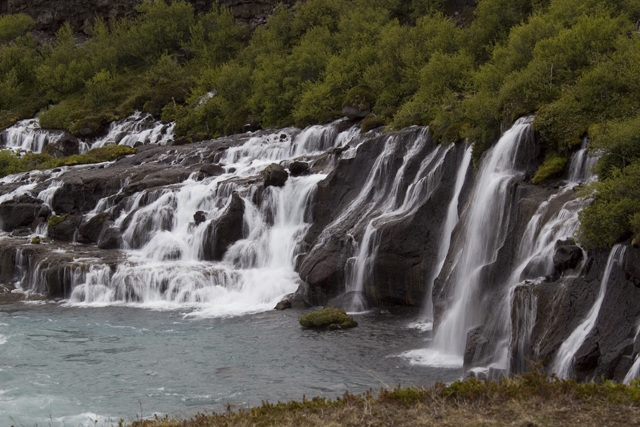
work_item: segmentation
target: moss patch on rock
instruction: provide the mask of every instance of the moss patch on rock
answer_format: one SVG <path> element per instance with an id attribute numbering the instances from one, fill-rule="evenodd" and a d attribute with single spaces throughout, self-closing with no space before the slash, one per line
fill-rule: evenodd
<path id="1" fill-rule="evenodd" d="M 538 169 L 535 175 L 532 179 L 533 184 L 537 184 L 543 182 L 548 179 L 559 176 L 560 174 L 564 172 L 567 163 L 567 159 L 563 157 L 551 157 L 544 162 Z"/>
<path id="2" fill-rule="evenodd" d="M 348 316 L 344 310 L 331 307 L 316 310 L 300 317 L 299 322 L 303 327 L 319 329 L 328 329 L 332 330 L 350 328 L 358 326 L 357 322 L 353 318 L 352 316 Z"/>
<path id="3" fill-rule="evenodd" d="M 65 220 L 66 220 L 69 215 L 67 214 L 66 214 L 61 216 L 51 215 L 48 221 L 48 226 L 52 228 L 54 228 Z"/>

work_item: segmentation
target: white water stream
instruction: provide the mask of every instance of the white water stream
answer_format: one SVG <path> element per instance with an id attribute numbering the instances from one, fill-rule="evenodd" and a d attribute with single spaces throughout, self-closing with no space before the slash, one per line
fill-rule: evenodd
<path id="1" fill-rule="evenodd" d="M 573 365 L 575 354 L 580 348 L 595 325 L 605 296 L 610 275 L 613 267 L 621 263 L 624 257 L 625 246 L 618 244 L 611 249 L 601 282 L 599 292 L 593 305 L 583 322 L 579 325 L 562 345 L 558 351 L 551 369 L 557 374 L 559 378 L 569 378 L 572 374 Z"/>
<path id="2" fill-rule="evenodd" d="M 477 304 L 480 297 L 477 293 L 480 282 L 480 275 L 484 266 L 494 263 L 497 257 L 497 251 L 503 244 L 507 228 L 505 221 L 508 216 L 508 205 L 507 198 L 513 183 L 520 175 L 515 166 L 518 151 L 523 144 L 532 143 L 528 135 L 532 131 L 529 121 L 522 121 L 515 124 L 512 129 L 506 132 L 483 161 L 464 225 L 464 246 L 456 257 L 456 263 L 450 279 L 454 283 L 452 301 L 435 333 L 433 347 L 437 352 L 460 358 L 464 352 L 468 330 L 480 323 L 482 313 Z"/>

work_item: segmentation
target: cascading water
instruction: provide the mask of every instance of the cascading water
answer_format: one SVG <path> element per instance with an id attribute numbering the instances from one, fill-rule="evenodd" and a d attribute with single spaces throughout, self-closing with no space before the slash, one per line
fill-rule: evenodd
<path id="1" fill-rule="evenodd" d="M 4 130 L 0 135 L 0 141 L 4 140 L 4 147 L 13 149 L 33 152 L 38 153 L 42 152 L 45 145 L 56 142 L 62 137 L 63 133 L 59 131 L 45 130 L 40 127 L 38 118 L 19 121 L 12 126 Z"/>
<path id="2" fill-rule="evenodd" d="M 460 194 L 471 162 L 472 154 L 472 147 L 468 147 L 462 162 L 458 170 L 454 190 L 454 194 L 449 205 L 445 222 L 441 237 L 439 246 L 436 266 L 431 273 L 427 282 L 426 291 L 426 296 L 422 309 L 421 320 L 414 325 L 420 329 L 425 330 L 431 330 L 433 326 L 433 304 L 432 297 L 433 285 L 443 268 L 450 246 L 452 233 L 459 220 L 458 208 Z"/>
<path id="3" fill-rule="evenodd" d="M 366 305 L 362 298 L 365 281 L 370 279 L 374 261 L 377 253 L 379 232 L 384 226 L 407 217 L 422 203 L 429 198 L 437 186 L 441 175 L 441 166 L 449 150 L 439 146 L 434 150 L 421 162 L 419 170 L 403 196 L 399 193 L 402 183 L 408 179 L 405 175 L 407 166 L 424 148 L 427 139 L 424 133 L 416 139 L 403 158 L 403 163 L 397 171 L 389 189 L 385 175 L 380 175 L 373 171 L 369 178 L 370 186 L 366 185 L 365 189 L 373 192 L 367 197 L 374 209 L 370 209 L 365 219 L 367 223 L 356 257 L 348 261 L 351 268 L 347 269 L 347 291 L 354 293 L 348 310 L 356 312 L 365 310 Z M 361 224 L 357 224 L 351 234 Z M 386 149 L 381 158 L 387 154 Z M 393 141 L 388 141 L 389 147 Z"/>
<path id="4" fill-rule="evenodd" d="M 272 309 L 282 296 L 295 291 L 300 283 L 293 262 L 300 251 L 299 245 L 309 225 L 305 212 L 318 182 L 326 177 L 323 173 L 289 178 L 283 188 L 267 187 L 257 198 L 256 187 L 250 183 L 270 162 L 286 160 L 293 155 L 309 155 L 349 141 L 356 134 L 352 129 L 338 133 L 330 126 L 317 126 L 299 134 L 287 133 L 252 137 L 243 146 L 229 148 L 220 160 L 230 172 L 200 181 L 189 179 L 176 188 L 135 194 L 121 211 L 114 224 L 124 229 L 122 235 L 125 246 L 129 249 L 127 262 L 119 265 L 113 275 L 103 269 L 88 271 L 86 282 L 74 288 L 68 303 L 84 305 L 132 304 L 160 308 L 194 307 L 198 310 L 195 314 L 205 316 L 224 316 Z M 207 261 L 203 251 L 212 233 L 211 228 L 237 199 L 244 208 L 242 238 L 229 247 L 220 261 Z M 194 224 L 194 214 L 199 211 L 204 212 L 207 220 Z M 100 205 L 115 207 L 106 201 Z"/>
<path id="5" fill-rule="evenodd" d="M 573 367 L 574 357 L 595 325 L 605 296 L 610 275 L 613 267 L 620 264 L 624 258 L 625 246 L 618 244 L 611 249 L 601 282 L 599 292 L 593 305 L 583 322 L 579 325 L 562 345 L 559 349 L 551 369 L 557 374 L 559 378 L 567 378 L 571 376 Z"/>
<path id="6" fill-rule="evenodd" d="M 174 140 L 174 123 L 166 124 L 156 120 L 149 114 L 138 111 L 123 120 L 111 122 L 107 134 L 94 140 L 78 139 L 78 150 L 81 154 L 91 149 L 116 144 L 120 145 L 133 146 L 150 144 L 167 145 Z M 41 128 L 38 119 L 34 118 L 17 122 L 10 127 L 0 132 L 0 145 L 18 151 L 41 153 L 46 145 L 56 143 L 64 136 L 66 132 Z"/>
<path id="7" fill-rule="evenodd" d="M 593 171 L 599 157 L 589 155 L 588 150 L 588 141 L 585 137 L 581 146 L 580 150 L 573 154 L 568 174 L 568 181 L 573 183 L 586 182 L 595 178 Z"/>
<path id="8" fill-rule="evenodd" d="M 522 146 L 532 143 L 530 120 L 521 120 L 505 133 L 488 155 L 481 167 L 470 205 L 466 213 L 466 220 L 464 224 L 464 240 L 465 244 L 460 253 L 455 255 L 457 260 L 449 279 L 454 283 L 452 301 L 436 330 L 433 343 L 433 349 L 441 354 L 451 355 L 461 362 L 469 329 L 479 324 L 482 313 L 478 303 L 479 298 L 477 294 L 482 268 L 496 261 L 498 249 L 502 246 L 507 229 L 508 213 L 509 205 L 507 199 L 514 182 L 522 173 L 516 167 L 517 155 Z"/>
<path id="9" fill-rule="evenodd" d="M 115 144 L 133 147 L 139 144 L 143 145 L 147 144 L 168 145 L 174 138 L 173 130 L 175 123 L 165 124 L 154 119 L 150 114 L 146 114 L 136 110 L 132 115 L 122 120 L 112 122 L 106 135 L 97 139 L 93 142 L 81 141 L 80 153 L 96 148 Z"/>

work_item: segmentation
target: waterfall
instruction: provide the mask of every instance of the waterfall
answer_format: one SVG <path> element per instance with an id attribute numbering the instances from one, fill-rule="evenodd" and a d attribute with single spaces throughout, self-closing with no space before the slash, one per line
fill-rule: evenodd
<path id="1" fill-rule="evenodd" d="M 599 292 L 593 305 L 583 322 L 577 327 L 559 349 L 551 369 L 557 374 L 559 378 L 568 378 L 572 373 L 573 364 L 575 355 L 595 325 L 604 299 L 611 272 L 614 265 L 619 265 L 623 260 L 626 247 L 620 244 L 616 244 L 611 250 L 601 282 Z"/>
<path id="2" fill-rule="evenodd" d="M 526 284 L 512 288 L 512 294 L 510 300 L 513 300 L 514 314 L 510 323 L 512 331 L 511 337 L 510 350 L 511 354 L 509 370 L 512 373 L 523 373 L 527 371 L 526 361 L 532 359 L 530 339 L 536 319 L 537 311 L 537 299 L 530 284 Z"/>
<path id="3" fill-rule="evenodd" d="M 16 150 L 28 151 L 36 153 L 40 153 L 48 143 L 55 143 L 63 136 L 63 132 L 42 129 L 37 118 L 32 119 L 23 120 L 16 123 L 10 127 L 4 130 L 0 136 L 0 140 L 4 139 L 4 147 Z"/>
<path id="4" fill-rule="evenodd" d="M 598 157 L 594 156 L 589 156 L 588 151 L 588 139 L 585 137 L 582 143 L 580 150 L 573 154 L 571 158 L 569 171 L 568 174 L 568 181 L 572 183 L 586 182 L 595 178 L 595 174 L 592 171 L 598 161 Z"/>
<path id="5" fill-rule="evenodd" d="M 623 383 L 628 385 L 635 379 L 640 375 L 640 355 L 636 355 L 636 357 L 632 366 L 629 370 L 625 376 L 623 380 Z"/>
<path id="6" fill-rule="evenodd" d="M 105 269 L 95 269 L 86 273 L 84 282 L 74 287 L 68 303 L 74 305 L 131 305 L 156 308 L 190 307 L 196 316 L 225 316 L 269 310 L 285 295 L 296 290 L 300 281 L 295 269 L 295 260 L 302 250 L 302 240 L 310 224 L 307 212 L 317 185 L 327 175 L 318 173 L 295 177 L 290 176 L 283 187 L 267 187 L 259 193 L 253 182 L 265 166 L 275 161 L 286 161 L 292 156 L 309 156 L 335 146 L 353 142 L 357 135 L 352 128 L 338 132 L 336 125 L 313 127 L 299 133 L 285 130 L 277 133 L 253 136 L 243 145 L 229 148 L 220 158 L 231 172 L 199 181 L 190 178 L 177 186 L 139 192 L 120 203 L 115 225 L 121 228 L 127 259 L 112 272 Z M 216 232 L 214 227 L 234 203 L 241 206 L 241 237 L 229 246 L 221 260 L 208 261 L 203 250 Z M 109 198 L 104 198 L 98 205 L 115 209 Z M 195 224 L 193 215 L 203 211 L 205 220 Z"/>
<path id="7" fill-rule="evenodd" d="M 376 178 L 385 178 L 374 172 L 370 177 L 371 186 L 365 186 L 365 193 L 373 189 L 372 200 L 376 210 L 370 210 L 365 218 L 367 222 L 363 237 L 358 247 L 357 256 L 348 261 L 351 268 L 347 269 L 347 291 L 355 293 L 348 310 L 356 312 L 364 310 L 366 306 L 361 297 L 364 290 L 364 283 L 372 277 L 372 271 L 379 246 L 379 231 L 389 224 L 412 215 L 419 205 L 428 199 L 439 184 L 441 172 L 441 166 L 452 145 L 445 149 L 441 146 L 436 147 L 421 163 L 418 171 L 412 182 L 408 185 L 405 194 L 401 195 L 400 190 L 403 184 L 407 179 L 406 175 L 407 167 L 424 148 L 426 141 L 426 135 L 422 134 L 416 139 L 403 158 L 403 162 L 396 172 L 390 188 Z"/>
<path id="8" fill-rule="evenodd" d="M 479 301 L 478 289 L 483 268 L 495 262 L 497 258 L 497 252 L 502 245 L 506 236 L 509 205 L 507 200 L 516 179 L 523 174 L 517 168 L 518 151 L 532 142 L 530 120 L 521 120 L 505 133 L 487 155 L 481 166 L 470 205 L 466 213 L 463 234 L 464 246 L 456 256 L 456 261 L 449 278 L 453 284 L 452 300 L 436 330 L 432 348 L 437 352 L 460 358 L 464 354 L 467 332 L 481 321 L 482 313 Z"/>
<path id="9" fill-rule="evenodd" d="M 166 124 L 159 121 L 155 120 L 151 114 L 146 114 L 136 110 L 132 115 L 122 120 L 112 122 L 109 127 L 107 134 L 99 138 L 92 142 L 88 141 L 81 141 L 80 148 L 81 153 L 96 148 L 114 144 L 132 147 L 144 144 L 149 144 L 166 145 L 173 141 L 174 137 L 173 129 L 176 123 Z"/>
<path id="10" fill-rule="evenodd" d="M 440 239 L 438 252 L 436 266 L 432 271 L 427 282 L 425 299 L 423 306 L 422 319 L 417 326 L 424 330 L 431 330 L 433 326 L 433 306 L 432 295 L 433 285 L 436 279 L 440 274 L 444 265 L 450 246 L 453 231 L 458 222 L 459 197 L 471 162 L 472 154 L 472 148 L 470 145 L 465 152 L 464 158 L 458 170 L 455 183 L 453 196 L 449 204 L 447 215 Z"/>

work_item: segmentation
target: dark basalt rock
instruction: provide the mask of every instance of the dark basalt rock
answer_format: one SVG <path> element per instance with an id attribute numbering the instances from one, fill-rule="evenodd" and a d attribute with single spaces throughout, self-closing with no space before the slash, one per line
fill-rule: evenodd
<path id="1" fill-rule="evenodd" d="M 553 257 L 554 271 L 556 274 L 560 274 L 566 270 L 576 268 L 584 258 L 583 252 L 581 248 L 575 244 L 569 239 L 567 240 L 556 242 L 555 248 L 555 252 Z"/>
<path id="2" fill-rule="evenodd" d="M 213 177 L 221 175 L 225 173 L 225 169 L 221 166 L 216 164 L 204 164 L 199 167 L 199 172 L 207 176 L 208 177 Z"/>
<path id="3" fill-rule="evenodd" d="M 51 211 L 39 200 L 27 195 L 23 195 L 0 204 L 0 225 L 3 231 L 9 232 L 18 227 L 29 227 L 38 217 L 47 217 Z"/>
<path id="4" fill-rule="evenodd" d="M 78 241 L 81 243 L 96 243 L 98 240 L 103 229 L 109 218 L 109 213 L 102 213 L 94 216 L 84 223 L 79 227 L 79 236 Z"/>
<path id="5" fill-rule="evenodd" d="M 371 301 L 364 292 L 351 291 L 332 298 L 327 301 L 326 306 L 347 310 L 354 310 L 363 311 L 368 309 L 376 303 Z"/>
<path id="6" fill-rule="evenodd" d="M 350 106 L 345 106 L 342 110 L 342 114 L 348 118 L 352 120 L 364 119 L 365 117 L 371 113 L 370 109 L 367 109 L 361 110 L 357 108 Z"/>
<path id="7" fill-rule="evenodd" d="M 55 158 L 70 156 L 79 154 L 79 143 L 77 139 L 71 134 L 67 132 L 58 140 L 54 143 L 49 143 L 43 148 L 43 152 L 50 155 Z"/>
<path id="8" fill-rule="evenodd" d="M 82 220 L 82 216 L 78 215 L 64 215 L 59 222 L 49 221 L 48 232 L 49 237 L 55 240 L 70 242 L 74 241 Z"/>
<path id="9" fill-rule="evenodd" d="M 273 163 L 265 168 L 265 169 L 262 173 L 263 178 L 264 188 L 271 186 L 281 187 L 284 186 L 288 178 L 288 174 L 284 168 L 280 164 Z"/>
<path id="10" fill-rule="evenodd" d="M 198 225 L 206 221 L 206 216 L 205 212 L 201 211 L 197 211 L 194 215 L 194 221 L 196 225 Z"/>
<path id="11" fill-rule="evenodd" d="M 279 310 L 292 309 L 297 310 L 306 309 L 312 306 L 306 301 L 302 293 L 298 292 L 290 294 L 284 296 L 281 301 L 277 303 L 276 307 L 273 309 Z"/>
<path id="12" fill-rule="evenodd" d="M 629 246 L 626 251 L 626 257 L 625 255 L 624 265 L 625 277 L 629 280 L 633 282 L 636 287 L 640 287 L 640 249 L 636 248 L 632 246 Z"/>
<path id="13" fill-rule="evenodd" d="M 483 366 L 491 355 L 492 350 L 489 339 L 485 335 L 484 330 L 484 326 L 479 326 L 472 329 L 467 333 L 466 345 L 463 359 L 465 370 L 468 370 L 475 366 Z"/>
<path id="14" fill-rule="evenodd" d="M 104 229 L 100 236 L 97 244 L 98 248 L 108 250 L 118 249 L 122 247 L 122 234 L 119 228 L 112 226 Z"/>
<path id="15" fill-rule="evenodd" d="M 297 176 L 301 175 L 305 173 L 309 170 L 309 165 L 307 162 L 297 161 L 293 161 L 289 166 L 289 171 L 292 176 Z"/>
<path id="16" fill-rule="evenodd" d="M 205 232 L 205 238 L 203 244 L 203 259 L 210 261 L 220 261 L 229 247 L 235 242 L 243 238 L 244 210 L 244 202 L 238 193 L 234 192 L 227 207 L 218 220 L 210 223 Z"/>

